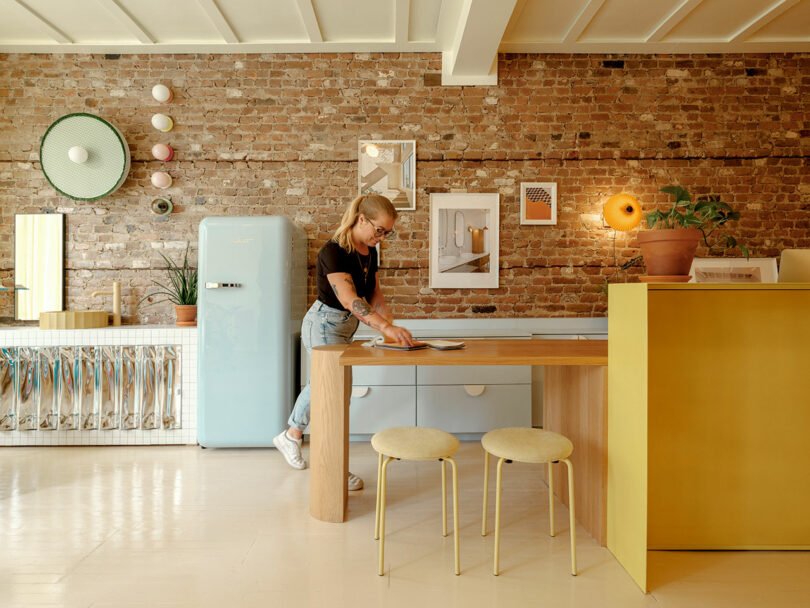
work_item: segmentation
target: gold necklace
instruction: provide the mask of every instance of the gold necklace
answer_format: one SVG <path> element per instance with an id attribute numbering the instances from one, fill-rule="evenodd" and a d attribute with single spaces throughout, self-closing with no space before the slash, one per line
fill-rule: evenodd
<path id="1" fill-rule="evenodd" d="M 367 279 L 370 266 L 370 251 L 369 254 L 369 258 L 364 266 L 361 256 L 356 249 L 355 252 L 363 272 L 364 282 L 364 288 L 367 283 Z"/>

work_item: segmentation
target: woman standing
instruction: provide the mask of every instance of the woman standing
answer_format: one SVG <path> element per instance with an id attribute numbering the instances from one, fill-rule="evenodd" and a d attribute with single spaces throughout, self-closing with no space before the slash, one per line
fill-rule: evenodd
<path id="1" fill-rule="evenodd" d="M 353 200 L 344 214 L 340 225 L 332 239 L 320 249 L 317 260 L 317 299 L 307 312 L 302 323 L 302 342 L 309 353 L 313 347 L 331 344 L 350 343 L 360 321 L 381 332 L 388 340 L 412 345 L 412 336 L 406 329 L 393 325 L 391 315 L 385 303 L 377 275 L 378 266 L 376 244 L 391 234 L 398 214 L 390 200 L 380 195 L 370 194 L 360 196 Z M 302 436 L 310 417 L 310 385 L 309 381 L 298 397 L 288 423 L 290 428 L 274 438 L 273 443 L 293 468 L 304 469 L 307 465 L 301 455 Z M 363 480 L 349 472 L 349 491 L 363 488 Z"/>

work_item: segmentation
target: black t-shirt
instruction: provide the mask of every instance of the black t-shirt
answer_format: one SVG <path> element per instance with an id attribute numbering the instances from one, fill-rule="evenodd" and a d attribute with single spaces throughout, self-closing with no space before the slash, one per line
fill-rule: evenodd
<path id="1" fill-rule="evenodd" d="M 376 284 L 377 260 L 377 252 L 375 248 L 371 247 L 368 255 L 361 255 L 357 250 L 349 253 L 335 242 L 330 240 L 319 251 L 317 261 L 317 282 L 318 300 L 331 307 L 343 310 L 347 310 L 339 301 L 327 278 L 328 273 L 349 273 L 353 280 L 358 297 L 367 299 L 373 292 Z"/>

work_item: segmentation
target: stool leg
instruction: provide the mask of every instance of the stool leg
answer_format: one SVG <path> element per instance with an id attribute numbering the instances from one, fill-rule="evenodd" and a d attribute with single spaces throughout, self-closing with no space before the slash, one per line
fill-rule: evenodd
<path id="1" fill-rule="evenodd" d="M 374 535 L 375 540 L 379 540 L 380 505 L 381 491 L 381 479 L 383 459 L 384 457 L 381 452 L 378 459 L 377 480 L 376 509 Z"/>
<path id="2" fill-rule="evenodd" d="M 553 480 L 553 462 L 548 462 L 548 478 L 549 500 L 550 533 L 551 538 L 555 536 L 554 511 L 554 503 Z"/>
<path id="3" fill-rule="evenodd" d="M 446 463 L 444 459 L 439 459 L 442 465 L 441 472 L 442 481 L 441 479 L 442 515 L 442 533 L 443 537 L 447 537 L 447 511 L 446 488 Z"/>
<path id="4" fill-rule="evenodd" d="M 571 553 L 572 573 L 573 577 L 577 575 L 576 556 L 576 534 L 575 530 L 576 526 L 575 513 L 575 504 L 574 483 L 573 464 L 567 459 L 563 459 L 567 466 L 568 472 L 569 498 L 570 529 L 571 545 Z"/>
<path id="5" fill-rule="evenodd" d="M 454 550 L 455 554 L 454 567 L 454 573 L 459 576 L 460 572 L 459 532 L 459 518 L 458 495 L 458 481 L 457 466 L 455 461 L 452 457 L 448 457 L 446 460 L 450 461 L 452 469 L 453 479 L 453 511 L 454 533 Z"/>
<path id="6" fill-rule="evenodd" d="M 499 574 L 499 553 L 500 531 L 500 515 L 501 493 L 502 468 L 505 458 L 500 458 L 497 463 L 496 476 L 496 500 L 495 523 L 495 538 L 494 559 L 493 574 L 498 577 Z"/>
<path id="7" fill-rule="evenodd" d="M 382 576 L 384 573 L 384 546 L 385 524 L 386 489 L 387 475 L 387 469 L 390 462 L 395 459 L 387 457 L 382 466 L 381 477 L 380 520 L 380 527 L 379 531 L 380 535 L 378 575 Z"/>
<path id="8" fill-rule="evenodd" d="M 483 501 L 482 524 L 481 535 L 486 536 L 487 519 L 488 497 L 489 460 L 489 453 L 484 449 L 484 486 Z"/>

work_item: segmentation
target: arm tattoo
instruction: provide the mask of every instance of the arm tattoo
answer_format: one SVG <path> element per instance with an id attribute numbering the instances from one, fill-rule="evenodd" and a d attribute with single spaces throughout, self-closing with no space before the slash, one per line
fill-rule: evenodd
<path id="1" fill-rule="evenodd" d="M 371 308 L 367 302 L 364 299 L 358 298 L 353 301 L 352 306 L 352 311 L 359 317 L 364 317 L 368 315 L 372 312 Z"/>
<path id="2" fill-rule="evenodd" d="M 337 285 L 333 283 L 330 283 L 330 285 L 332 288 L 335 294 L 338 295 L 338 292 Z"/>

